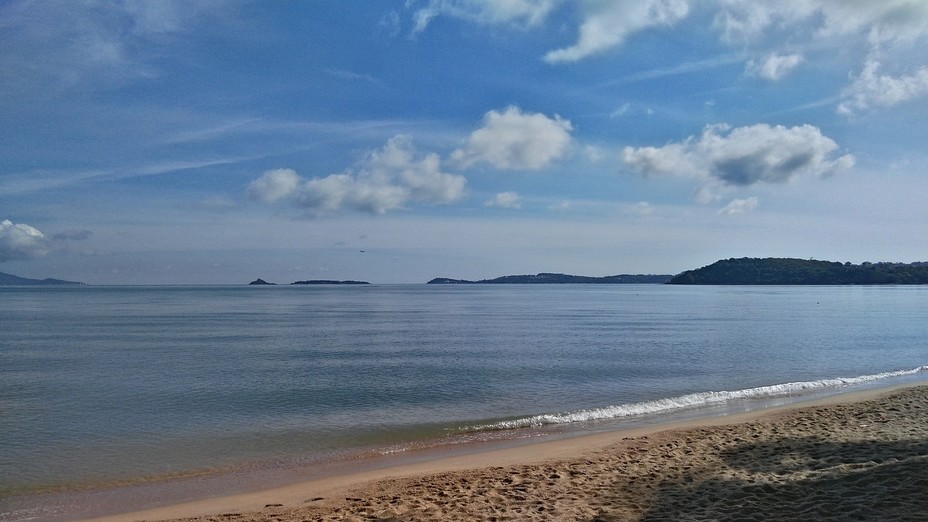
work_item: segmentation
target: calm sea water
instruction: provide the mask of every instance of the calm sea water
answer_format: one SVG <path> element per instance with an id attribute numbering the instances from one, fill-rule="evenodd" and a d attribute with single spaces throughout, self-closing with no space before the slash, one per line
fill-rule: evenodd
<path id="1" fill-rule="evenodd" d="M 928 376 L 928 287 L 689 287 L 654 285 L 590 285 L 474 286 L 374 285 L 370 286 L 0 288 L 0 501 L 25 494 L 201 471 L 312 462 L 368 452 L 396 451 L 433 444 L 550 432 L 594 430 L 671 413 L 698 412 L 716 404 L 735 409 L 758 399 L 846 389 L 849 384 L 885 384 Z"/>

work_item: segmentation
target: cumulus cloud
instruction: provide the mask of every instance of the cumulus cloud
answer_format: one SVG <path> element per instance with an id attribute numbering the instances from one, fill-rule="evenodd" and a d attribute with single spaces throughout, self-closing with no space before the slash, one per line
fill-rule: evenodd
<path id="1" fill-rule="evenodd" d="M 521 209 L 521 197 L 515 192 L 508 191 L 506 192 L 499 193 L 485 202 L 485 206 L 490 207 L 512 209 Z"/>
<path id="2" fill-rule="evenodd" d="M 569 151 L 571 140 L 570 134 L 573 129 L 571 122 L 556 115 L 552 118 L 540 113 L 524 113 L 517 107 L 511 106 L 503 112 L 489 111 L 484 117 L 483 126 L 471 134 L 465 146 L 453 152 L 451 158 L 466 168 L 480 162 L 485 162 L 498 169 L 521 170 L 538 170 L 546 167 L 565 156 Z"/>
<path id="3" fill-rule="evenodd" d="M 513 24 L 523 26 L 534 26 L 540 24 L 554 8 L 558 6 L 564 0 L 430 0 L 426 7 L 418 9 L 413 16 L 415 25 L 414 34 L 426 29 L 433 19 L 441 15 L 464 19 L 483 24 Z"/>
<path id="4" fill-rule="evenodd" d="M 816 127 L 809 125 L 789 127 L 759 124 L 733 129 L 724 125 L 708 126 L 700 136 L 693 136 L 682 142 L 668 144 L 662 147 L 626 147 L 623 152 L 623 161 L 641 175 L 682 175 L 732 186 L 748 186 L 760 183 L 783 183 L 799 175 L 827 176 L 854 166 L 854 157 L 849 154 L 837 156 L 838 145 Z"/>
<path id="5" fill-rule="evenodd" d="M 267 171 L 259 178 L 253 181 L 249 186 L 246 194 L 253 200 L 266 203 L 272 203 L 292 196 L 300 189 L 301 179 L 294 169 L 276 169 Z"/>
<path id="6" fill-rule="evenodd" d="M 891 76 L 877 73 L 881 66 L 879 61 L 872 59 L 866 63 L 862 72 L 846 90 L 844 94 L 845 100 L 838 106 L 837 111 L 845 115 L 851 115 L 878 107 L 891 107 L 928 94 L 928 67 L 921 67 L 911 75 Z"/>
<path id="7" fill-rule="evenodd" d="M 671 26 L 686 17 L 689 11 L 689 3 L 685 0 L 617 0 L 612 2 L 603 2 L 593 3 L 579 29 L 578 40 L 574 45 L 545 53 L 544 60 L 549 63 L 573 62 L 621 45 L 631 33 L 658 26 Z"/>
<path id="8" fill-rule="evenodd" d="M 27 259 L 46 255 L 51 249 L 50 241 L 41 231 L 27 224 L 15 224 L 9 220 L 2 220 L 0 224 L 0 262 Z"/>
<path id="9" fill-rule="evenodd" d="M 727 205 L 719 211 L 720 214 L 725 215 L 743 214 L 754 210 L 758 204 L 758 200 L 755 196 L 743 199 L 734 199 Z"/>
<path id="10" fill-rule="evenodd" d="M 772 53 L 759 62 L 752 60 L 747 63 L 747 69 L 748 74 L 762 78 L 775 81 L 783 78 L 787 75 L 797 66 L 803 61 L 802 55 L 798 54 L 783 55 Z"/>
<path id="11" fill-rule="evenodd" d="M 432 203 L 446 203 L 460 199 L 466 192 L 466 179 L 462 176 L 441 172 L 437 154 L 417 155 L 408 136 L 401 135 L 390 139 L 384 147 L 368 154 L 356 170 L 322 177 L 305 180 L 292 169 L 278 169 L 266 172 L 250 184 L 248 194 L 252 200 L 268 203 L 287 200 L 316 214 L 334 213 L 346 209 L 378 214 L 401 208 L 413 201 Z"/>

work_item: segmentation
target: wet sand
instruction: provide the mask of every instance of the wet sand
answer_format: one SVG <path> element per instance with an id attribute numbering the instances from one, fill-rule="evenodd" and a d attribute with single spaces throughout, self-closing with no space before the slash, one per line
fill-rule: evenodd
<path id="1" fill-rule="evenodd" d="M 678 425 L 603 434 L 400 465 L 377 470 L 346 474 L 275 489 L 109 517 L 101 520 L 275 521 L 336 520 L 777 520 L 928 520 L 928 385 L 891 390 L 842 395 L 803 406 L 693 421 Z"/>

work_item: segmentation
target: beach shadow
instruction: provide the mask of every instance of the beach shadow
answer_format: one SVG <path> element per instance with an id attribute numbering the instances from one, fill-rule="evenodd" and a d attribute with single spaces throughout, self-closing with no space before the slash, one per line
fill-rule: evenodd
<path id="1" fill-rule="evenodd" d="M 719 452 L 731 478 L 719 478 L 719 474 L 696 471 L 660 484 L 653 502 L 640 520 L 867 520 L 928 520 L 928 445 L 923 441 L 870 441 L 838 443 L 812 438 L 799 438 L 741 445 Z"/>

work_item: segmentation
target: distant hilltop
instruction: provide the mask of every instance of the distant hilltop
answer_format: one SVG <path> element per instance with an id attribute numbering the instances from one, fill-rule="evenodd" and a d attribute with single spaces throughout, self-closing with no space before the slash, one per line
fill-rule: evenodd
<path id="1" fill-rule="evenodd" d="M 884 262 L 856 264 L 791 258 L 732 258 L 725 260 L 721 260 L 701 268 L 687 271 L 673 277 L 668 283 L 673 284 L 710 285 L 871 285 L 894 284 L 928 284 L 928 262 L 918 262 L 909 264 Z"/>
<path id="2" fill-rule="evenodd" d="M 541 273 L 534 275 L 514 275 L 504 276 L 493 279 L 478 280 L 474 281 L 461 279 L 437 278 L 431 280 L 426 284 L 663 284 L 671 280 L 672 275 L 662 275 L 626 274 L 598 277 L 582 276 L 553 273 Z"/>
<path id="3" fill-rule="evenodd" d="M 369 285 L 370 283 L 366 281 L 356 281 L 348 280 L 344 281 L 330 280 L 300 280 L 289 284 L 294 285 Z M 276 283 L 271 283 L 259 278 L 249 283 L 249 285 L 276 285 Z"/>
<path id="4" fill-rule="evenodd" d="M 84 285 L 84 283 L 50 278 L 42 279 L 35 279 L 25 278 L 5 273 L 0 272 L 0 285 L 19 286 L 49 286 L 80 285 Z"/>

